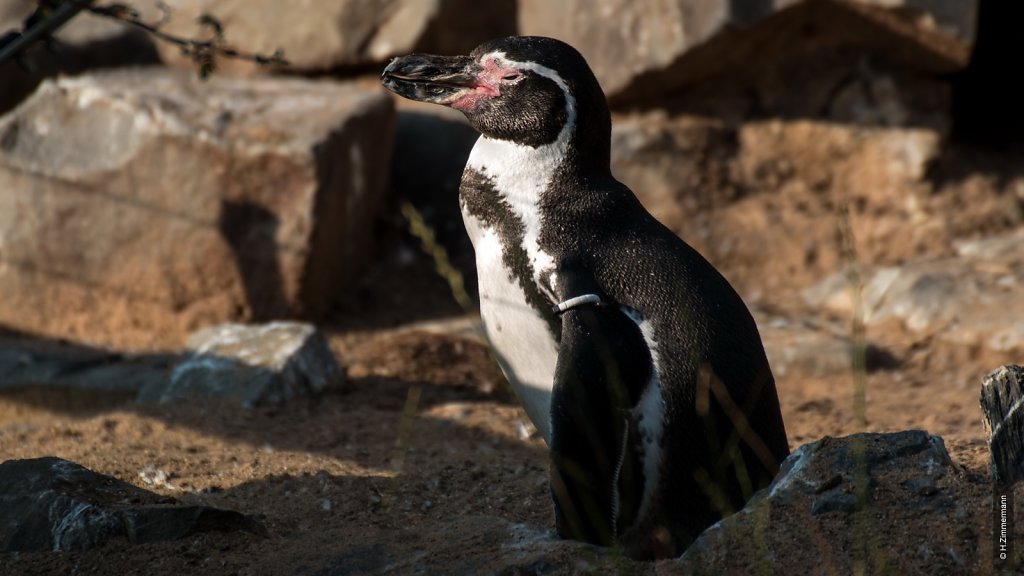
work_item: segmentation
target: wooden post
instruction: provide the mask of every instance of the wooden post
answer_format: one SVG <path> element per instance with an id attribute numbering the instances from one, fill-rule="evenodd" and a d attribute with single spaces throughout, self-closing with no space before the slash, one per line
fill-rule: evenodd
<path id="1" fill-rule="evenodd" d="M 1024 477 L 1024 367 L 1013 365 L 1006 365 L 987 375 L 982 382 L 980 401 L 989 435 L 993 481 L 1006 486 L 1011 486 Z"/>
<path id="2" fill-rule="evenodd" d="M 1024 561 L 1015 555 L 1014 537 L 1015 503 L 1014 484 L 1024 477 L 1024 385 L 1024 367 L 1007 364 L 983 378 L 980 401 L 989 435 L 992 477 L 992 546 L 993 572 L 997 574 L 1015 574 Z"/>

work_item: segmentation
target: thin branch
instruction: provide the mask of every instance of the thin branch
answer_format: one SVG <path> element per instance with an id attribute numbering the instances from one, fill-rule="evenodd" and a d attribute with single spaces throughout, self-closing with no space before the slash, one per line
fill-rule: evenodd
<path id="1" fill-rule="evenodd" d="M 94 0 L 79 0 L 75 2 L 61 3 L 51 12 L 31 25 L 20 34 L 15 32 L 12 40 L 0 46 L 0 65 L 18 55 L 26 48 L 33 44 L 44 40 L 83 10 L 88 9 Z M 45 8 L 41 5 L 33 15 L 33 17 Z"/>
<path id="2" fill-rule="evenodd" d="M 201 65 L 212 65 L 212 57 L 222 56 L 240 60 L 250 61 L 262 66 L 289 66 L 288 61 L 284 57 L 283 51 L 279 49 L 270 55 L 246 52 L 223 44 L 224 40 L 223 26 L 217 19 L 208 14 L 203 14 L 196 20 L 201 26 L 212 30 L 213 38 L 209 40 L 200 40 L 178 36 L 160 30 L 168 22 L 170 10 L 164 3 L 157 4 L 162 14 L 160 21 L 154 24 L 145 23 L 136 9 L 124 4 L 114 4 L 99 6 L 87 6 L 87 10 L 92 14 L 114 20 L 141 29 L 160 40 L 179 46 L 185 54 L 191 57 Z M 86 0 L 69 0 L 70 2 L 92 4 Z"/>
<path id="3" fill-rule="evenodd" d="M 200 40 L 178 36 L 161 30 L 169 20 L 170 10 L 164 3 L 158 1 L 157 6 L 161 12 L 160 20 L 152 24 L 142 20 L 140 13 L 130 5 L 118 3 L 95 6 L 93 0 L 63 0 L 50 12 L 31 24 L 22 33 L 12 32 L 6 41 L 0 44 L 0 64 L 9 59 L 15 57 L 32 44 L 50 37 L 54 32 L 79 13 L 85 11 L 97 16 L 113 20 L 142 30 L 159 40 L 179 46 L 184 54 L 189 57 L 200 66 L 200 75 L 205 76 L 214 69 L 217 56 L 253 62 L 261 66 L 289 66 L 281 48 L 269 55 L 247 52 L 224 44 L 223 25 L 214 17 L 204 13 L 197 19 L 198 25 L 213 32 L 210 40 Z M 45 7 L 41 5 L 35 13 L 40 15 Z"/>

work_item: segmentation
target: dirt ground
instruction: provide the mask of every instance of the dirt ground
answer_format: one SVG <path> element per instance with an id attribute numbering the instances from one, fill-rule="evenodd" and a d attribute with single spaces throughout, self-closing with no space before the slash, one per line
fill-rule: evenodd
<path id="1" fill-rule="evenodd" d="M 1 574 L 134 574 L 158 576 L 189 574 L 316 574 L 328 569 L 340 552 L 359 543 L 386 542 L 420 526 L 443 525 L 447 519 L 481 514 L 549 527 L 553 526 L 544 443 L 533 435 L 484 345 L 463 330 L 462 312 L 397 216 L 382 219 L 378 262 L 356 294 L 346 298 L 323 328 L 347 370 L 347 388 L 328 390 L 318 399 L 299 399 L 282 408 L 248 409 L 226 402 L 186 402 L 170 406 L 142 407 L 123 397 L 28 390 L 0 394 L 0 460 L 56 455 L 184 502 L 228 508 L 256 516 L 267 526 L 269 537 L 246 534 L 206 534 L 181 541 L 139 545 L 118 541 L 87 552 L 9 554 L 0 568 Z M 972 474 L 987 475 L 987 452 L 977 399 L 981 375 L 1014 360 L 1013 356 L 948 345 L 893 324 L 870 330 L 867 340 L 896 359 L 895 365 L 867 373 L 867 430 L 885 432 L 917 427 L 942 436 L 956 463 Z M 853 371 L 830 379 L 791 372 L 777 382 L 791 447 L 821 438 L 856 432 Z M 974 212 L 957 215 L 956 205 L 993 203 L 992 216 L 1001 211 L 1002 187 L 956 182 L 936 187 L 931 203 L 949 206 L 950 225 L 923 247 L 890 261 L 945 251 L 952 239 L 992 227 L 990 221 Z M 742 295 L 754 293 L 754 278 L 777 290 L 788 285 L 793 293 L 802 288 L 789 272 L 747 259 L 732 261 L 708 255 L 736 283 Z M 796 299 L 760 296 L 753 304 L 792 319 L 813 316 Z M 787 210 L 783 198 L 744 198 L 741 210 Z M 836 218 L 802 218 L 822 228 L 808 234 L 834 235 Z M 860 215 L 857 230 L 871 230 L 871 215 Z M 977 510 L 988 510 L 977 494 L 966 495 Z M 862 253 L 883 252 L 884 237 L 877 246 L 864 246 Z"/>

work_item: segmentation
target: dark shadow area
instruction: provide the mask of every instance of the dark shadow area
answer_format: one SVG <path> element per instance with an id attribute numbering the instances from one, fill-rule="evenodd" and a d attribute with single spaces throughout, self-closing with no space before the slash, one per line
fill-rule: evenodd
<path id="1" fill-rule="evenodd" d="M 478 539 L 479 526 L 453 529 L 463 516 L 482 515 L 492 519 L 507 539 L 506 524 L 549 525 L 550 505 L 547 494 L 545 456 L 537 446 L 494 433 L 462 415 L 465 402 L 507 402 L 509 397 L 466 386 L 370 377 L 351 381 L 347 390 L 327 390 L 319 399 L 299 398 L 283 406 L 246 409 L 230 399 L 199 399 L 164 405 L 138 405 L 128 396 L 102 393 L 104 401 L 84 406 L 81 395 L 60 404 L 61 391 L 40 395 L 41 385 L 8 390 L 0 383 L 0 407 L 16 403 L 68 416 L 54 425 L 34 423 L 0 424 L 0 436 L 5 440 L 52 433 L 75 447 L 60 455 L 103 473 L 113 473 L 139 487 L 169 495 L 166 501 L 180 507 L 205 506 L 246 513 L 267 529 L 268 536 L 212 533 L 180 540 L 132 545 L 120 537 L 86 552 L 30 552 L 0 558 L 0 573 L 67 573 L 68 565 L 94 566 L 103 573 L 125 565 L 146 566 L 148 574 L 197 573 L 198 567 L 213 566 L 213 573 L 317 574 L 353 572 L 365 547 L 380 547 L 370 566 L 380 566 L 385 560 L 415 558 L 416 549 L 439 546 L 432 538 L 450 539 L 452 544 Z M 114 358 L 103 352 L 6 331 L 0 339 L 0 351 L 12 351 L 11 338 L 41 350 L 61 351 L 84 358 Z M 167 472 L 166 482 L 140 474 L 148 464 Z M 430 415 L 425 413 L 447 402 L 456 404 L 452 410 Z M 408 407 L 413 386 L 423 392 L 412 410 Z M 197 489 L 188 484 L 190 474 L 205 479 Z M 100 454 L 107 467 L 95 464 L 88 454 Z M 487 406 L 475 409 L 482 415 L 489 413 Z M 10 451 L 3 449 L 0 460 L 9 458 Z M 253 566 L 254 570 L 236 570 L 237 566 Z M 220 563 L 204 564 L 210 556 Z M 166 429 L 151 420 L 168 423 Z"/>
<path id="2" fill-rule="evenodd" d="M 479 382 L 466 375 L 474 364 L 461 367 L 449 365 L 470 342 L 442 343 L 442 349 L 413 346 L 405 351 L 414 360 L 422 363 L 424 355 L 437 355 L 432 377 L 425 380 L 382 376 L 351 377 L 341 388 L 327 387 L 319 396 L 300 396 L 286 402 L 250 402 L 244 397 L 272 373 L 266 369 L 246 366 L 244 370 L 189 379 L 177 373 L 187 359 L 191 368 L 235 361 L 210 354 L 128 354 L 48 339 L 4 328 L 0 330 L 0 430 L 9 425 L 11 404 L 75 418 L 89 418 L 109 412 L 128 411 L 199 431 L 206 435 L 257 446 L 272 445 L 277 449 L 328 453 L 346 443 L 354 452 L 344 456 L 366 466 L 384 466 L 391 453 L 374 455 L 358 449 L 344 438 L 355 430 L 394 433 L 413 386 L 419 389 L 417 414 L 448 403 L 492 402 L 505 405 L 516 404 L 507 386 Z M 451 378 L 440 382 L 437 373 L 451 370 Z M 192 394 L 196 387 L 209 391 L 205 395 Z M 408 342 L 397 341 L 396 346 L 411 346 Z"/>
<path id="3" fill-rule="evenodd" d="M 278 260 L 276 240 L 279 223 L 272 212 L 252 202 L 227 200 L 222 202 L 218 226 L 223 236 L 231 248 L 241 277 L 253 321 L 260 322 L 290 316 L 290 311 L 283 290 L 283 277 Z"/>
<path id="4" fill-rule="evenodd" d="M 471 299 L 477 301 L 477 286 L 474 253 L 463 223 L 459 203 L 459 189 L 464 166 L 479 134 L 466 124 L 436 115 L 399 109 L 390 172 L 392 192 L 384 201 L 373 227 L 375 257 L 352 292 L 337 300 L 335 307 L 324 319 L 330 327 L 341 330 L 382 328 L 457 316 L 465 313 L 453 298 L 450 286 L 438 273 L 432 255 L 427 253 L 420 239 L 410 232 L 410 223 L 401 211 L 403 203 L 408 202 L 416 209 L 453 266 L 463 275 L 465 287 Z"/>
<path id="5" fill-rule="evenodd" d="M 83 551 L 0 553 L 0 574 L 66 574 L 81 570 L 109 573 L 121 566 L 146 566 L 145 573 L 156 575 L 203 573 L 220 574 L 376 574 L 395 566 L 416 567 L 429 564 L 435 567 L 427 573 L 448 573 L 452 563 L 462 568 L 455 573 L 489 573 L 496 558 L 488 545 L 463 548 L 475 542 L 507 542 L 516 537 L 513 527 L 534 538 L 555 539 L 548 533 L 550 508 L 544 483 L 545 467 L 536 451 L 520 443 L 493 442 L 493 449 L 507 453 L 502 462 L 475 463 L 451 460 L 448 466 L 425 463 L 429 459 L 445 459 L 445 453 L 413 438 L 402 475 L 389 478 L 375 472 L 361 475 L 322 471 L 267 476 L 228 487 L 166 497 L 164 506 L 190 507 L 201 506 L 243 513 L 266 528 L 266 535 L 249 532 L 215 533 L 162 542 L 130 543 L 124 538 L 111 538 L 99 546 Z M 471 454 L 476 443 L 492 441 L 469 431 L 448 430 L 444 423 L 422 419 L 415 424 L 427 439 L 445 433 L 454 437 L 448 448 Z M 202 561 L 216 559 L 212 571 L 196 570 L 211 565 Z M 503 490 L 497 495 L 493 487 L 500 481 Z M 433 550 L 432 556 L 423 557 L 423 550 Z"/>
<path id="6" fill-rule="evenodd" d="M 465 123 L 449 120 L 441 116 L 407 111 L 399 111 L 391 174 L 396 197 L 399 202 L 407 200 L 415 206 L 434 231 L 438 240 L 456 263 L 472 266 L 472 248 L 463 224 L 459 203 L 459 191 L 462 173 L 479 133 Z"/>
<path id="7" fill-rule="evenodd" d="M 1024 146 L 1024 89 L 1018 81 L 1022 53 L 1019 25 L 1024 19 L 1024 3 L 1001 0 L 979 0 L 976 39 L 968 66 L 962 71 L 952 76 L 953 142 L 970 144 L 996 150 L 1009 146 L 1018 146 L 1018 154 Z"/>
<path id="8" fill-rule="evenodd" d="M 981 173 L 995 178 L 994 187 L 1004 190 L 1011 181 L 1024 177 L 1024 94 L 1013 76 L 1020 67 L 1021 47 L 1016 25 L 1024 19 L 1024 3 L 993 0 L 979 0 L 975 41 L 967 67 L 949 76 L 951 87 L 951 128 L 950 135 L 939 156 L 930 163 L 926 177 L 937 187 L 960 183 L 974 174 Z"/>
<path id="9" fill-rule="evenodd" d="M 991 140 L 987 142 L 977 141 L 971 142 L 954 139 L 945 143 L 936 157 L 929 162 L 925 176 L 937 189 L 947 185 L 954 185 L 962 182 L 973 175 L 983 174 L 994 178 L 993 189 L 1012 195 L 1013 190 L 1007 190 L 1007 186 L 1013 181 L 1024 177 L 1024 142 L 998 146 Z M 960 118 L 954 118 L 955 122 L 960 122 Z"/>
<path id="10" fill-rule="evenodd" d="M 152 39 L 145 33 L 125 28 L 124 32 L 115 36 L 78 45 L 65 44 L 55 39 L 49 44 L 38 44 L 31 46 L 21 58 L 23 65 L 16 61 L 10 61 L 0 65 L 0 114 L 6 113 L 33 92 L 43 80 L 61 75 L 78 75 L 87 71 L 128 66 L 137 66 L 159 64 L 161 60 Z M 7 31 L 0 29 L 0 34 Z"/>
<path id="11" fill-rule="evenodd" d="M 893 371 L 902 367 L 904 363 L 902 359 L 885 348 L 870 343 L 865 346 L 865 368 L 869 373 L 879 371 Z"/>

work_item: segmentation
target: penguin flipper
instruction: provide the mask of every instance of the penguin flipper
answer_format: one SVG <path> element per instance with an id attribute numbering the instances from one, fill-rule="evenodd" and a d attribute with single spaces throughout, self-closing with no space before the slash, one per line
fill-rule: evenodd
<path id="1" fill-rule="evenodd" d="M 637 325 L 616 304 L 588 301 L 561 311 L 562 330 L 551 401 L 551 489 L 555 507 L 557 532 L 562 537 L 612 547 L 623 527 L 629 526 L 636 515 L 643 489 L 642 468 L 635 448 L 637 441 L 633 410 L 650 377 L 652 367 L 650 353 Z"/>

